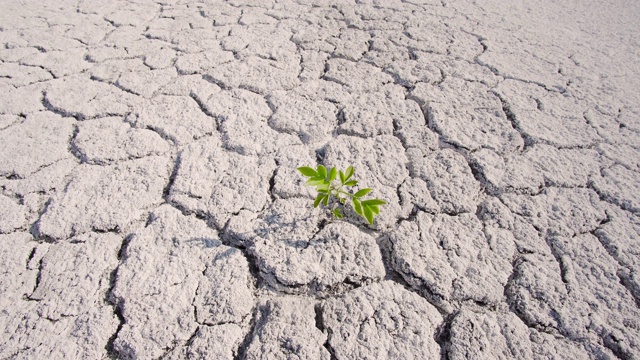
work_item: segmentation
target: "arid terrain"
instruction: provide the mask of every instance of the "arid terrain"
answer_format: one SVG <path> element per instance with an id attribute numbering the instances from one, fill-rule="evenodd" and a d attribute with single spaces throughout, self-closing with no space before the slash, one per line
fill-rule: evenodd
<path id="1" fill-rule="evenodd" d="M 0 5 L 0 359 L 33 359 L 640 359 L 640 2 L 617 0 L 594 1 L 278 0 L 120 0 L 2 1 Z M 313 208 L 315 193 L 295 168 L 322 164 L 343 169 L 353 165 L 359 189 L 372 188 L 371 196 L 387 201 L 371 226 L 347 206 L 342 220 L 332 219 L 326 207 Z"/>

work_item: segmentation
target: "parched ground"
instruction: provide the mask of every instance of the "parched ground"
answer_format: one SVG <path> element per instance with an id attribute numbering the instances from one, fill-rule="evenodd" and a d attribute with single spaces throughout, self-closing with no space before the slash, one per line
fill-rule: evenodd
<path id="1" fill-rule="evenodd" d="M 640 5 L 633 1 L 387 1 L 127 0 L 28 1 L 2 0 L 0 10 L 0 358 L 5 359 L 607 359 L 640 359 Z M 295 168 L 320 163 L 341 168 L 354 165 L 359 183 L 387 202 L 371 227 L 347 209 L 344 221 L 332 221 L 325 210 L 312 208 L 313 194 Z"/>

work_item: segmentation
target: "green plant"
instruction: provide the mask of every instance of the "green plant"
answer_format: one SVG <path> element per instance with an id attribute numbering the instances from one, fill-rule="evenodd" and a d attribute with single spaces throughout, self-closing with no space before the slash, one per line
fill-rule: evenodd
<path id="1" fill-rule="evenodd" d="M 372 188 L 365 188 L 353 193 L 345 190 L 358 184 L 358 181 L 352 178 L 355 172 L 354 167 L 350 166 L 344 172 L 333 167 L 329 171 L 324 165 L 318 165 L 316 169 L 309 167 L 299 167 L 297 170 L 304 176 L 309 178 L 305 185 L 316 187 L 318 194 L 315 199 L 314 203 L 314 207 L 318 207 L 322 203 L 326 208 L 333 196 L 338 201 L 332 201 L 332 206 L 330 210 L 334 217 L 340 219 L 344 217 L 338 203 L 343 205 L 349 200 L 351 200 L 353 208 L 357 214 L 363 217 L 371 225 L 373 225 L 375 216 L 380 214 L 380 210 L 379 206 L 386 204 L 385 200 L 375 199 L 371 199 L 363 200 L 362 198 L 371 192 Z"/>

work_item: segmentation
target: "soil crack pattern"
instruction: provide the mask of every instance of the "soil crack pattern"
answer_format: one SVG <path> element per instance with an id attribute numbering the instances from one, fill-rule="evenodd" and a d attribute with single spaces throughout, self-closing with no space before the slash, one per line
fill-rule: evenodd
<path id="1" fill-rule="evenodd" d="M 536 3 L 456 0 L 342 1 L 308 0 L 55 1 L 5 0 L 0 2 L 0 345 L 0 358 L 23 359 L 325 359 L 639 359 L 640 351 L 640 108 L 638 54 L 640 5 L 619 0 L 570 4 L 544 0 Z M 297 167 L 355 168 L 353 192 L 371 188 L 364 198 L 385 200 L 386 205 L 360 204 L 360 213 L 376 212 L 372 225 L 347 202 L 335 219 L 327 206 L 313 206 L 317 194 Z"/>

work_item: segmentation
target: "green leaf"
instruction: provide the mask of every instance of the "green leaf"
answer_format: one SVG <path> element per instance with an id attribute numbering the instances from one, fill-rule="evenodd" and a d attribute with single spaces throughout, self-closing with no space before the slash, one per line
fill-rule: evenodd
<path id="1" fill-rule="evenodd" d="M 305 184 L 305 185 L 314 186 L 320 185 L 325 183 L 324 179 L 312 178 L 310 178 Z"/>
<path id="2" fill-rule="evenodd" d="M 318 206 L 324 197 L 328 195 L 324 194 L 318 194 L 314 201 L 314 208 L 318 207 Z"/>
<path id="3" fill-rule="evenodd" d="M 364 188 L 355 193 L 354 196 L 359 198 L 366 195 L 373 190 L 370 188 Z"/>
<path id="4" fill-rule="evenodd" d="M 353 199 L 353 206 L 356 213 L 362 216 L 363 216 L 362 207 L 360 201 L 357 199 Z"/>
<path id="5" fill-rule="evenodd" d="M 329 182 L 330 182 L 336 179 L 337 173 L 337 169 L 334 167 L 333 166 L 329 172 Z"/>
<path id="6" fill-rule="evenodd" d="M 365 206 L 363 206 L 364 217 L 366 218 L 367 222 L 371 225 L 373 225 L 374 219 L 374 215 L 372 211 L 369 207 Z"/>
<path id="7" fill-rule="evenodd" d="M 347 190 L 343 191 L 341 187 L 333 188 L 331 184 L 338 176 L 342 186 L 352 187 L 357 185 L 358 181 L 353 178 L 356 169 L 349 165 L 345 171 L 339 170 L 335 167 L 331 167 L 328 171 L 324 165 L 318 165 L 316 169 L 304 166 L 296 168 L 302 175 L 308 177 L 305 185 L 314 186 L 318 192 L 313 203 L 315 209 L 321 205 L 327 207 L 331 201 L 331 196 L 336 196 L 335 203 L 339 202 L 344 205 L 348 199 L 352 200 L 352 205 L 355 212 L 366 220 L 370 225 L 374 225 L 375 216 L 380 214 L 380 206 L 388 203 L 380 199 L 374 199 L 362 200 L 362 198 L 372 192 L 372 188 L 364 188 L 357 191 L 353 194 L 347 194 Z M 335 208 L 330 210 L 334 217 L 340 219 L 344 217 L 343 213 L 344 209 L 340 207 L 331 206 Z M 348 198 L 340 195 L 341 194 L 348 195 Z"/>
<path id="8" fill-rule="evenodd" d="M 309 167 L 298 167 L 297 169 L 303 176 L 312 177 L 317 177 L 318 175 L 318 173 L 313 168 Z"/>
<path id="9" fill-rule="evenodd" d="M 378 199 L 370 199 L 368 200 L 362 201 L 362 205 L 366 206 L 373 205 L 382 205 L 386 204 L 386 201 Z"/>
<path id="10" fill-rule="evenodd" d="M 317 170 L 317 171 L 319 177 L 326 178 L 327 176 L 327 171 L 326 167 L 322 165 L 318 165 Z"/>
<path id="11" fill-rule="evenodd" d="M 354 186 L 359 182 L 356 180 L 350 180 L 343 184 L 346 186 Z"/>
<path id="12" fill-rule="evenodd" d="M 352 177 L 354 175 L 355 171 L 353 167 L 351 166 L 350 166 L 346 169 L 345 180 L 345 181 Z"/>

